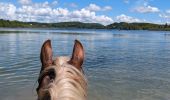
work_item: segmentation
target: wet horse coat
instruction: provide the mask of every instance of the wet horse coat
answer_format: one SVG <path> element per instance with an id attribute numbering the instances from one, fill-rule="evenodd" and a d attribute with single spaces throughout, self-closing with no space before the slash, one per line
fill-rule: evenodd
<path id="1" fill-rule="evenodd" d="M 86 100 L 87 93 L 86 92 L 87 86 L 86 79 L 83 73 L 82 66 L 84 58 L 84 50 L 82 44 L 77 40 L 75 40 L 75 44 L 74 44 L 72 56 L 72 58 L 60 56 L 62 57 L 55 57 L 57 58 L 53 60 L 52 58 L 53 56 L 52 51 L 51 42 L 52 41 L 49 40 L 45 41 L 41 49 L 41 52 L 40 57 L 42 65 L 39 78 L 38 80 L 39 84 L 37 89 L 38 99 L 39 100 Z"/>

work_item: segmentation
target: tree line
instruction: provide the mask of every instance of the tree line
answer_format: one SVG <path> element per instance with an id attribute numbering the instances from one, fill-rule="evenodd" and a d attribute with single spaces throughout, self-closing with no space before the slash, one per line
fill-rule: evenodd
<path id="1" fill-rule="evenodd" d="M 97 23 L 91 23 L 75 22 L 67 22 L 51 23 L 43 23 L 33 22 L 29 22 L 13 21 L 0 19 L 0 27 L 18 28 L 69 28 L 73 29 L 73 28 L 77 29 L 75 28 L 82 29 L 110 29 L 127 30 L 159 30 L 170 31 L 170 25 L 166 24 L 168 23 L 162 24 L 146 23 L 134 23 L 118 22 L 120 23 L 116 22 L 109 25 L 104 26 L 104 25 Z"/>

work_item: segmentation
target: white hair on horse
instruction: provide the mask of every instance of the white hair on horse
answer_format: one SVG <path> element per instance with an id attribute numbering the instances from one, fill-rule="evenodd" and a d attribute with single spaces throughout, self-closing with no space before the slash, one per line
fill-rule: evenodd
<path id="1" fill-rule="evenodd" d="M 52 100 L 86 100 L 87 93 L 86 92 L 86 87 L 87 87 L 85 75 L 84 77 L 83 73 L 73 66 L 67 63 L 63 63 L 63 57 L 59 57 L 56 59 L 60 61 L 56 63 L 55 62 L 56 66 L 53 66 L 49 67 L 43 71 L 45 71 L 51 69 L 55 69 L 56 75 L 57 76 L 49 85 L 48 92 L 49 90 L 50 95 Z"/>

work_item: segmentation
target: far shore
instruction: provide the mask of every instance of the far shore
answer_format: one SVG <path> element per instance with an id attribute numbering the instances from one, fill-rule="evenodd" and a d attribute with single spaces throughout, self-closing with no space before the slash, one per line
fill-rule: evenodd
<path id="1" fill-rule="evenodd" d="M 71 29 L 70 30 L 76 29 L 74 30 L 81 29 L 89 29 L 96 30 L 100 29 L 107 30 L 113 29 L 114 30 L 140 30 L 163 31 L 170 31 L 170 25 L 166 23 L 164 24 L 147 23 L 135 23 L 119 22 L 115 22 L 111 24 L 107 25 L 103 25 L 99 23 L 92 23 L 76 22 L 64 22 L 52 23 L 48 23 L 32 22 L 28 22 L 14 21 L 0 19 L 0 28 L 17 28 L 22 29 L 20 28 L 37 29 L 44 29 L 57 30 L 55 29 L 63 30 L 67 29 L 67 30 Z"/>

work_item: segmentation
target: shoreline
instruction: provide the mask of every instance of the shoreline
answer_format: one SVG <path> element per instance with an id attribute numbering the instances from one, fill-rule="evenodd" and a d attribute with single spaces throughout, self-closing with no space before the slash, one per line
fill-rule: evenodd
<path id="1" fill-rule="evenodd" d="M 28 28 L 35 29 L 44 29 L 57 30 L 55 29 L 63 30 L 68 29 L 66 30 L 71 30 L 75 29 L 76 30 L 84 29 L 101 30 L 140 30 L 157 31 L 170 31 L 170 25 L 166 23 L 164 24 L 147 23 L 135 23 L 119 22 L 115 22 L 108 25 L 104 25 L 99 23 L 92 23 L 78 22 L 65 22 L 49 23 L 32 22 L 28 22 L 14 21 L 0 19 L 0 28 L 15 28 L 19 29 L 23 28 L 30 29 Z"/>
<path id="2" fill-rule="evenodd" d="M 74 30 L 93 30 L 91 31 L 95 30 L 93 31 L 98 30 L 108 30 L 109 32 L 109 30 L 124 31 L 161 31 L 170 32 L 170 30 L 158 30 L 154 29 L 156 30 L 152 29 L 154 30 L 145 29 L 141 30 L 142 29 L 136 29 L 132 30 L 134 29 L 129 30 L 125 29 L 104 29 L 106 28 L 100 29 L 95 29 L 89 28 L 91 29 L 87 28 L 52 28 L 48 27 L 50 28 L 45 27 L 47 28 L 39 27 L 34 28 L 36 27 L 32 28 L 28 27 L 0 27 L 0 32 L 6 31 L 9 32 L 9 31 L 14 32 L 28 32 L 30 30 L 69 30 L 67 31 Z M 16 29 L 20 29 L 21 30 L 16 30 Z"/>

